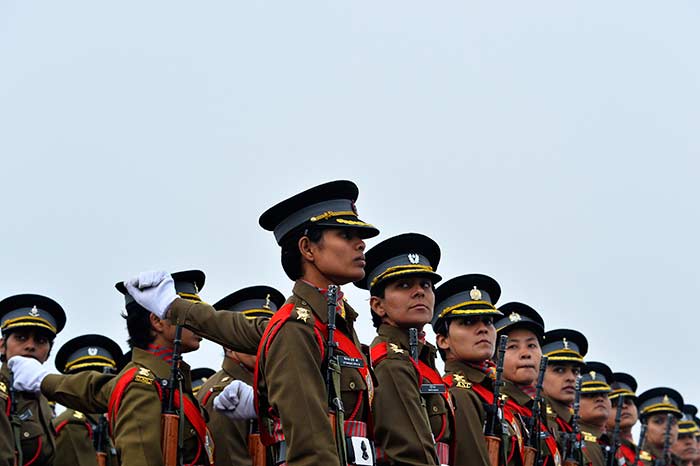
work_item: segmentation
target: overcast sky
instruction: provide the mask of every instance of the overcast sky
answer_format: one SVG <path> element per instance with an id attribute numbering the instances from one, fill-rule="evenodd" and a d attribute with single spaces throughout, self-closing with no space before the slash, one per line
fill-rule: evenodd
<path id="1" fill-rule="evenodd" d="M 208 274 L 202 297 L 211 303 L 243 286 L 269 283 L 288 295 L 292 287 L 282 270 L 274 237 L 257 226 L 258 216 L 272 204 L 303 189 L 333 179 L 352 179 L 360 186 L 359 215 L 383 230 L 377 241 L 409 230 L 427 234 L 441 244 L 443 259 L 438 270 L 446 279 L 464 273 L 487 273 L 500 282 L 504 299 L 526 302 L 542 313 L 549 329 L 567 327 L 581 330 L 590 340 L 589 358 L 636 376 L 641 390 L 660 385 L 675 387 L 689 402 L 700 403 L 698 360 L 699 225 L 700 85 L 700 7 L 696 1 L 477 2 L 349 1 L 310 2 L 46 1 L 6 0 L 0 3 L 0 207 L 0 296 L 26 292 L 45 294 L 61 302 L 68 314 L 67 326 L 57 339 L 57 346 L 82 333 L 105 333 L 126 347 L 121 297 L 112 285 L 142 270 L 200 268 Z M 373 339 L 366 293 L 351 286 L 343 288 L 361 316 L 357 331 L 366 344 Z M 220 367 L 221 350 L 208 342 L 185 359 L 194 366 Z"/>

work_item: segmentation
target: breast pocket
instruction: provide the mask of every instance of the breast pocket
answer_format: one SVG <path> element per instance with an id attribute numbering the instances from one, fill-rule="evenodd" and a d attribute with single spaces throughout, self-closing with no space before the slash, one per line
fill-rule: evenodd
<path id="1" fill-rule="evenodd" d="M 341 395 L 345 411 L 345 416 L 346 420 L 364 420 L 364 414 L 363 403 L 364 395 L 367 390 L 367 384 L 357 369 L 343 367 L 341 371 Z"/>
<path id="2" fill-rule="evenodd" d="M 20 435 L 23 457 L 26 461 L 30 460 L 38 455 L 43 446 L 44 442 L 47 442 L 46 435 L 42 426 L 38 421 L 32 420 L 22 421 Z"/>
<path id="3" fill-rule="evenodd" d="M 429 418 L 431 429 L 436 441 L 441 441 L 448 433 L 448 408 L 445 399 L 440 395 L 428 395 L 426 398 L 426 409 Z"/>

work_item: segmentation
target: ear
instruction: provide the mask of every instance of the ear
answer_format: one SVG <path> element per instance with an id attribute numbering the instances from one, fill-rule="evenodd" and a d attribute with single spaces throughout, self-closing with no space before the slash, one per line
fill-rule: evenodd
<path id="1" fill-rule="evenodd" d="M 154 314 L 150 312 L 149 318 L 152 330 L 153 330 L 157 333 L 163 333 L 165 326 L 165 322 Z"/>
<path id="2" fill-rule="evenodd" d="M 382 318 L 386 316 L 386 311 L 384 307 L 384 300 L 376 296 L 370 296 L 370 307 L 373 312 Z"/>
<path id="3" fill-rule="evenodd" d="M 298 241 L 298 248 L 302 257 L 309 262 L 313 262 L 314 258 L 314 254 L 311 246 L 312 243 L 307 236 L 302 236 Z"/>
<path id="4" fill-rule="evenodd" d="M 444 335 L 440 334 L 436 334 L 436 342 L 439 348 L 446 351 L 449 351 L 450 347 L 449 336 Z"/>

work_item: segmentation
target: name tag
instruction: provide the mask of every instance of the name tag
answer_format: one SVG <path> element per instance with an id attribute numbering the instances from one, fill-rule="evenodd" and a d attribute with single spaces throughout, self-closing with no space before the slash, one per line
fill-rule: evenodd
<path id="1" fill-rule="evenodd" d="M 345 367 L 358 368 L 362 368 L 364 365 L 364 361 L 359 358 L 353 358 L 345 356 L 339 355 L 338 360 L 339 365 Z"/>
<path id="2" fill-rule="evenodd" d="M 25 421 L 32 418 L 33 416 L 31 409 L 26 409 L 25 411 L 18 416 L 21 421 Z"/>
<path id="3" fill-rule="evenodd" d="M 420 387 L 420 394 L 440 394 L 445 393 L 446 389 L 445 385 L 441 384 L 422 384 Z"/>

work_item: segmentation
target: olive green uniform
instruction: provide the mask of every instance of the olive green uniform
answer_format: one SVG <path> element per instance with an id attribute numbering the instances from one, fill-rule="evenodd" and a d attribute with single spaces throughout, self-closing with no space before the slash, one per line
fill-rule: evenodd
<path id="1" fill-rule="evenodd" d="M 22 420 L 20 430 L 23 463 L 26 464 L 33 460 L 32 466 L 52 465 L 55 457 L 55 445 L 54 430 L 51 423 L 52 411 L 45 396 L 24 392 L 14 392 L 13 395 L 16 399 L 16 411 Z M 10 374 L 7 365 L 3 364 L 0 371 L 0 465 L 14 465 L 14 435 L 10 421 L 6 414 L 10 400 L 9 394 L 10 386 Z"/>
<path id="2" fill-rule="evenodd" d="M 581 421 L 579 424 L 579 428 L 581 432 L 586 449 L 586 452 L 589 459 L 593 466 L 606 466 L 605 461 L 605 454 L 603 448 L 604 448 L 599 442 L 602 432 L 600 429 Z"/>
<path id="3" fill-rule="evenodd" d="M 132 466 L 162 466 L 163 462 L 161 450 L 161 420 L 162 404 L 154 384 L 159 379 L 169 379 L 172 366 L 163 360 L 139 348 L 134 348 L 131 362 L 125 366 L 118 376 L 105 375 L 90 371 L 69 375 L 48 375 L 42 383 L 42 393 L 64 405 L 83 411 L 107 411 L 110 396 L 120 375 L 134 367 L 139 368 L 138 377 L 128 385 L 118 409 L 116 420 L 112 418 L 113 439 L 121 464 Z M 191 463 L 197 452 L 198 443 L 195 430 L 185 418 L 184 432 L 183 455 L 186 463 Z M 188 397 L 199 407 L 198 403 L 192 394 L 189 365 L 181 362 L 183 395 Z M 205 448 L 203 449 L 196 464 L 207 464 Z"/>
<path id="4" fill-rule="evenodd" d="M 268 408 L 281 419 L 283 433 L 287 448 L 286 461 L 289 466 L 335 465 L 339 462 L 335 444 L 335 438 L 328 419 L 328 396 L 320 344 L 325 347 L 326 342 L 317 340 L 314 324 L 316 319 L 327 324 L 327 306 L 325 297 L 314 287 L 300 280 L 294 284 L 293 294 L 277 315 L 289 306 L 294 308 L 289 319 L 280 329 L 270 344 L 268 350 L 259 355 L 258 361 L 259 373 L 258 394 L 260 413 L 268 413 Z M 364 379 L 355 368 L 341 366 L 340 391 L 347 418 L 353 414 L 354 421 L 367 422 L 370 408 L 365 401 L 369 386 L 369 398 L 372 398 L 373 384 L 371 378 Z M 336 334 L 342 333 L 350 339 L 356 348 L 361 348 L 353 327 L 358 314 L 345 303 L 345 318 L 338 316 Z M 270 431 L 267 425 L 261 425 L 261 430 L 266 428 Z M 362 361 L 367 364 L 365 356 Z"/>
<path id="5" fill-rule="evenodd" d="M 53 420 L 53 424 L 56 429 L 56 457 L 52 466 L 97 466 L 96 450 L 94 444 L 94 438 L 98 431 L 100 418 L 99 414 L 87 414 L 71 409 L 67 409 Z M 103 432 L 105 442 L 107 465 L 118 466 L 116 453 L 111 444 L 108 431 Z M 105 429 L 108 424 L 104 423 Z"/>
<path id="6" fill-rule="evenodd" d="M 213 400 L 221 391 L 225 387 L 234 380 L 240 380 L 250 385 L 253 385 L 253 373 L 229 358 L 225 358 L 221 370 L 209 378 L 202 386 L 197 395 L 199 400 L 209 417 L 208 426 L 216 446 L 215 465 L 220 466 L 238 465 L 243 466 L 251 466 L 252 462 L 248 450 L 248 434 L 251 421 L 234 421 L 214 409 Z"/>
<path id="7" fill-rule="evenodd" d="M 455 456 L 454 465 L 463 466 L 490 466 L 484 434 L 484 425 L 486 413 L 481 397 L 472 389 L 473 385 L 479 384 L 492 391 L 492 381 L 485 373 L 462 362 L 456 361 L 446 361 L 445 370 L 448 375 L 452 375 L 453 383 L 449 390 L 452 396 L 455 412 L 455 427 L 453 436 L 455 444 Z"/>
<path id="8" fill-rule="evenodd" d="M 439 465 L 434 438 L 449 445 L 451 434 L 449 407 L 444 397 L 439 394 L 420 395 L 419 384 L 426 382 L 421 380 L 410 358 L 409 338 L 406 330 L 383 324 L 378 329 L 378 335 L 372 343 L 372 349 L 383 343 L 387 345 L 387 355 L 373 367 L 378 383 L 375 393 L 373 410 L 374 416 L 375 446 L 384 454 L 377 457 L 384 460 L 386 464 L 417 465 Z M 418 342 L 418 358 L 431 368 L 435 369 L 436 348 L 432 345 Z"/>
<path id="9" fill-rule="evenodd" d="M 573 410 L 566 404 L 545 396 L 546 401 L 546 405 L 548 429 L 555 436 L 563 460 L 566 460 L 567 450 L 567 443 L 566 432 L 563 432 L 556 418 L 558 418 L 570 427 L 573 416 Z M 576 460 L 586 465 L 590 465 L 592 461 L 587 450 L 585 439 L 583 439 L 581 451 L 582 459 Z M 583 437 L 583 432 L 580 436 Z"/>
<path id="10" fill-rule="evenodd" d="M 640 460 L 644 466 L 655 466 L 656 458 L 662 458 L 663 454 L 662 450 L 648 444 L 645 449 L 640 452 Z M 674 466 L 682 466 L 682 460 L 676 455 L 669 451 L 670 458 L 671 460 L 670 464 Z"/>

